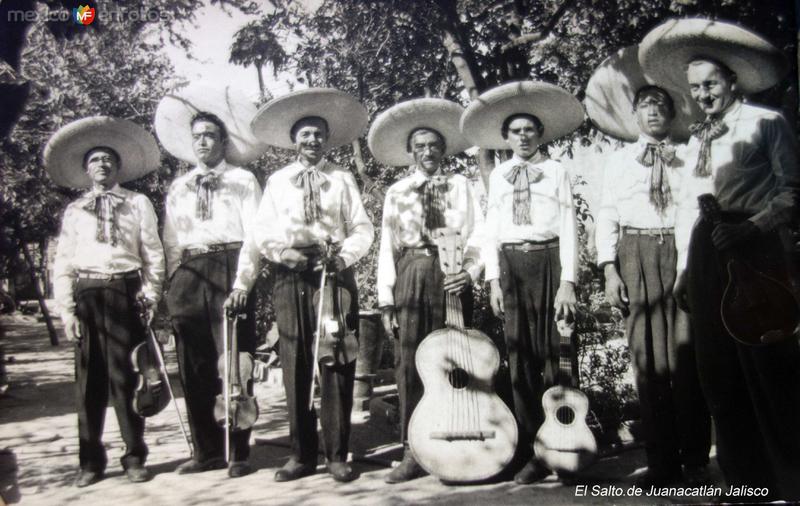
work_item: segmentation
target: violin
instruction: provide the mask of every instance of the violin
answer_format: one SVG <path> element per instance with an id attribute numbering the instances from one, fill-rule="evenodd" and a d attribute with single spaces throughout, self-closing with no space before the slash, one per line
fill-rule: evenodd
<path id="1" fill-rule="evenodd" d="M 183 419 L 170 383 L 161 346 L 157 340 L 150 324 L 147 307 L 141 295 L 138 302 L 139 316 L 146 331 L 146 337 L 144 342 L 137 345 L 131 352 L 131 359 L 134 371 L 139 374 L 137 386 L 134 393 L 133 408 L 136 413 L 143 417 L 152 416 L 162 411 L 172 399 L 182 434 L 192 457 L 193 455 L 193 447 L 184 425 Z"/>
<path id="2" fill-rule="evenodd" d="M 728 276 L 728 281 L 721 300 L 720 311 L 723 324 L 732 337 L 741 344 L 757 346 L 780 342 L 797 336 L 800 325 L 800 309 L 794 295 L 788 287 L 776 279 L 760 271 L 753 265 L 754 259 L 745 259 L 731 250 L 720 253 L 724 260 Z M 721 211 L 718 201 L 711 193 L 698 196 L 698 201 L 702 217 L 716 226 L 722 222 Z"/>
<path id="3" fill-rule="evenodd" d="M 167 372 L 164 366 L 162 350 L 153 333 L 148 320 L 147 308 L 141 297 L 137 302 L 139 317 L 147 330 L 145 340 L 134 347 L 131 353 L 131 361 L 133 365 L 133 369 L 138 375 L 133 401 L 133 408 L 136 413 L 143 417 L 153 416 L 162 411 L 169 403 L 172 397 Z"/>
<path id="4" fill-rule="evenodd" d="M 494 382 L 500 363 L 499 351 L 489 337 L 478 330 L 465 327 L 462 307 L 458 295 L 445 293 L 446 327 L 430 333 L 420 344 L 415 355 L 417 369 L 424 386 L 424 393 L 413 413 L 409 423 L 409 445 L 416 459 L 425 470 L 445 481 L 463 483 L 486 480 L 498 474 L 511 462 L 517 446 L 518 432 L 516 420 L 508 407 L 494 391 Z M 445 274 L 458 274 L 462 268 L 463 247 L 459 232 L 448 229 L 438 229 L 437 243 L 441 267 Z"/>
<path id="5" fill-rule="evenodd" d="M 237 329 L 239 320 L 247 317 L 243 314 L 236 315 L 232 319 L 226 312 L 225 321 L 223 325 L 223 352 L 218 361 L 218 369 L 223 382 L 223 390 L 221 394 L 217 395 L 214 408 L 214 417 L 218 424 L 225 428 L 225 460 L 230 461 L 230 433 L 252 428 L 256 421 L 259 413 L 257 403 L 253 393 L 253 384 L 254 358 L 250 353 L 238 351 L 238 336 Z"/>

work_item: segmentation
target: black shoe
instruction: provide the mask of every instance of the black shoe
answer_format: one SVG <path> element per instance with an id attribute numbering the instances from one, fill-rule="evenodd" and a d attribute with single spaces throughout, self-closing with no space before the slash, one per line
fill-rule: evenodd
<path id="1" fill-rule="evenodd" d="M 199 461 L 194 459 L 190 459 L 178 466 L 175 470 L 175 474 L 190 474 L 225 468 L 226 464 L 224 458 L 220 457 L 206 460 L 207 461 Z"/>
<path id="2" fill-rule="evenodd" d="M 550 470 L 535 460 L 531 460 L 515 475 L 514 480 L 517 484 L 524 485 L 535 483 L 544 479 L 551 474 Z"/>
<path id="3" fill-rule="evenodd" d="M 404 457 L 401 463 L 388 474 L 384 479 L 385 483 L 392 484 L 401 483 L 422 477 L 428 474 L 415 460 L 411 451 L 407 449 L 404 454 Z"/>
<path id="4" fill-rule="evenodd" d="M 125 473 L 130 482 L 135 483 L 139 483 L 148 481 L 152 478 L 149 472 L 142 464 L 138 464 L 128 467 L 125 471 Z"/>
<path id="5" fill-rule="evenodd" d="M 284 466 L 275 473 L 274 480 L 277 482 L 283 482 L 295 480 L 306 476 L 313 475 L 316 471 L 316 466 L 312 464 L 303 464 L 291 458 Z"/>
<path id="6" fill-rule="evenodd" d="M 347 462 L 328 462 L 326 465 L 328 471 L 336 482 L 349 482 L 355 480 L 358 476 L 357 474 Z"/>
<path id="7" fill-rule="evenodd" d="M 252 473 L 252 469 L 248 461 L 232 461 L 228 468 L 228 477 L 235 478 L 245 476 Z"/>
<path id="8" fill-rule="evenodd" d="M 81 488 L 89 486 L 100 481 L 104 478 L 104 474 L 102 471 L 98 472 L 84 469 L 81 469 L 75 481 L 75 487 Z"/>

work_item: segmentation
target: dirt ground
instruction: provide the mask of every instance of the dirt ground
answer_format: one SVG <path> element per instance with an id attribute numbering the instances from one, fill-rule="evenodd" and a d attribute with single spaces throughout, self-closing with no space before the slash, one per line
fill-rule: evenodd
<path id="1" fill-rule="evenodd" d="M 644 471 L 644 452 L 637 446 L 604 456 L 579 479 L 577 485 L 566 486 L 555 480 L 555 475 L 536 485 L 520 486 L 508 480 L 479 485 L 447 486 L 432 476 L 393 486 L 383 483 L 390 462 L 401 457 L 397 436 L 385 419 L 362 412 L 354 412 L 351 449 L 360 478 L 348 484 L 335 483 L 320 464 L 318 474 L 292 482 L 274 483 L 273 472 L 287 461 L 288 426 L 282 385 L 271 382 L 259 383 L 255 389 L 261 413 L 253 432 L 251 463 L 257 472 L 239 479 L 228 479 L 225 470 L 180 476 L 172 472 L 189 454 L 178 427 L 177 416 L 172 406 L 147 421 L 146 438 L 150 451 L 147 465 L 155 477 L 147 483 L 133 484 L 126 479 L 118 462 L 124 448 L 112 407 L 107 412 L 104 441 L 108 450 L 109 464 L 105 480 L 81 490 L 73 486 L 78 464 L 77 419 L 74 412 L 74 394 L 72 345 L 63 340 L 59 347 L 50 346 L 44 325 L 31 316 L 0 316 L 0 325 L 6 331 L 0 342 L 5 351 L 10 387 L 0 401 L 0 504 L 60 505 L 67 504 L 95 505 L 120 504 L 132 505 L 317 504 L 546 504 L 638 504 L 704 502 L 709 498 L 648 498 L 627 496 L 636 477 Z M 167 359 L 181 410 L 183 402 L 173 350 L 167 350 Z M 586 486 L 586 496 L 578 496 L 580 484 Z M 712 477 L 719 479 L 719 471 L 712 468 Z"/>

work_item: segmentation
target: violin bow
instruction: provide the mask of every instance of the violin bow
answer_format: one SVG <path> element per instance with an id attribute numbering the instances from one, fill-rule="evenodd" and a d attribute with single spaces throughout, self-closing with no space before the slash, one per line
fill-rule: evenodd
<path id="1" fill-rule="evenodd" d="M 159 368 L 166 380 L 166 386 L 178 419 L 181 432 L 186 443 L 190 453 L 190 457 L 194 457 L 194 449 L 185 427 L 182 415 L 172 388 L 162 351 L 151 325 L 143 302 L 140 307 L 141 311 L 140 317 L 153 343 L 158 363 Z M 143 285 L 144 282 L 141 271 L 138 271 L 140 281 Z"/>
<path id="2" fill-rule="evenodd" d="M 224 445 L 224 454 L 226 463 L 230 461 L 230 403 L 229 356 L 229 332 L 228 328 L 230 323 L 229 315 L 226 309 L 223 309 L 224 316 L 223 321 L 223 356 L 225 357 L 224 364 L 224 376 L 223 381 L 225 412 L 225 419 L 224 430 L 225 434 Z"/>
<path id="3" fill-rule="evenodd" d="M 313 410 L 314 395 L 313 397 L 315 377 L 319 381 L 321 381 L 319 365 L 317 358 L 319 351 L 319 341 L 322 330 L 322 319 L 324 300 L 324 293 L 327 275 L 327 263 L 323 263 L 321 276 L 319 304 L 317 314 L 316 331 L 314 335 L 314 346 L 312 358 L 312 375 L 309 392 L 309 411 Z"/>

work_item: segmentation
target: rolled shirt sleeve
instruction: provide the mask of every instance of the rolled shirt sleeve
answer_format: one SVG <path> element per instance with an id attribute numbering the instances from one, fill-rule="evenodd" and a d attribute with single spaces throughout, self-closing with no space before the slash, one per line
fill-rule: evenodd
<path id="1" fill-rule="evenodd" d="M 152 204 L 146 196 L 141 195 L 136 198 L 140 215 L 140 253 L 142 264 L 142 270 L 143 280 L 142 291 L 147 298 L 156 302 L 160 300 L 165 272 L 165 259 L 164 250 L 158 234 L 157 218 Z"/>

